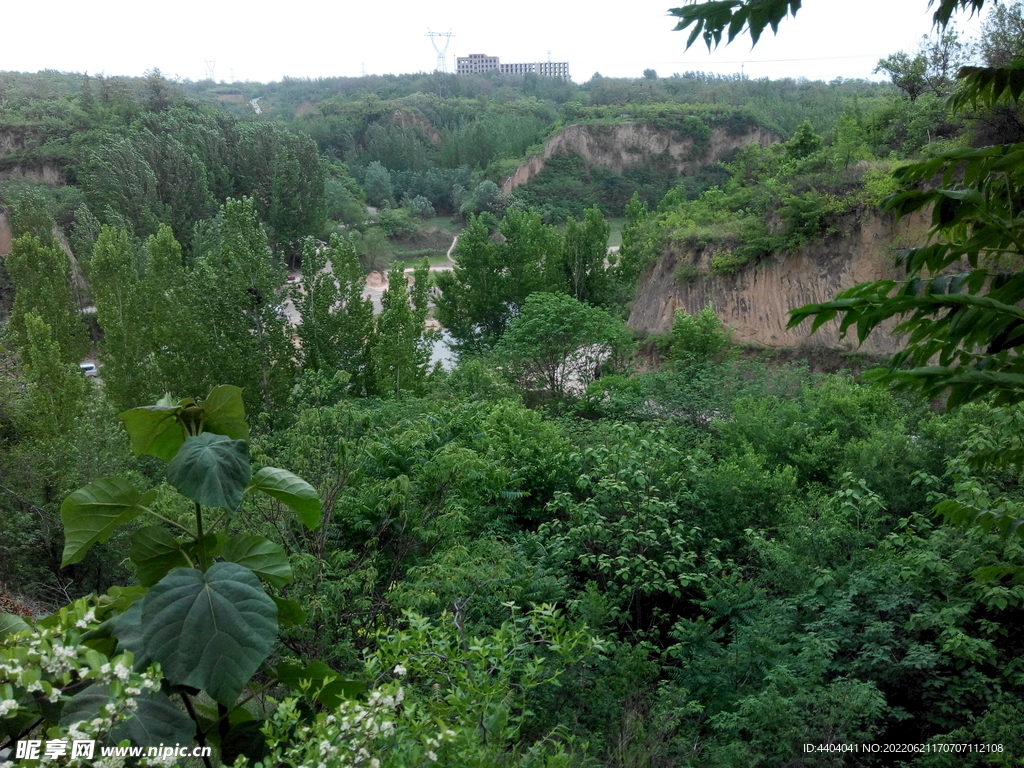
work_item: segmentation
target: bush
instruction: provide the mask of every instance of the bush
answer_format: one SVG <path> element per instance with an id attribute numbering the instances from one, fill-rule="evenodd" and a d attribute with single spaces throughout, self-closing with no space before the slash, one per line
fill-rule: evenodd
<path id="1" fill-rule="evenodd" d="M 430 200 L 422 195 L 418 195 L 412 198 L 405 198 L 402 203 L 402 208 L 409 211 L 413 215 L 423 219 L 433 218 L 436 214 L 435 209 Z"/>
<path id="2" fill-rule="evenodd" d="M 698 313 L 691 315 L 682 309 L 676 309 L 671 336 L 671 356 L 676 362 L 691 363 L 703 363 L 726 353 L 732 346 L 731 338 L 732 330 L 723 324 L 710 303 Z"/>
<path id="3" fill-rule="evenodd" d="M 377 223 L 388 238 L 406 238 L 418 232 L 418 225 L 413 219 L 409 210 L 405 208 L 394 209 L 390 208 L 382 208 L 377 215 Z"/>

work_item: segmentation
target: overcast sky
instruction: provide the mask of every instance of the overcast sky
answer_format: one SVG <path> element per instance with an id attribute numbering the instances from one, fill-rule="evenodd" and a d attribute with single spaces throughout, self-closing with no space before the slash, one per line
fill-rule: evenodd
<path id="1" fill-rule="evenodd" d="M 287 77 L 321 77 L 432 71 L 437 59 L 427 31 L 452 32 L 447 52 L 448 71 L 454 71 L 454 57 L 483 52 L 507 61 L 568 60 L 573 81 L 584 82 L 596 72 L 613 77 L 639 77 L 650 67 L 663 76 L 695 70 L 729 73 L 742 71 L 750 77 L 869 78 L 878 59 L 899 50 L 913 50 L 931 26 L 926 0 L 807 0 L 796 18 L 784 21 L 776 38 L 767 32 L 755 50 L 746 37 L 709 55 L 702 41 L 685 51 L 686 33 L 673 32 L 674 18 L 666 13 L 673 0 L 562 2 L 555 0 L 461 0 L 336 3 L 295 0 L 270 5 L 236 0 L 176 0 L 173 4 L 117 0 L 49 0 L 45 2 L 9 0 L 3 4 L 0 70 L 34 72 L 42 69 L 135 76 L 157 67 L 167 76 L 199 81 L 212 72 L 216 80 L 272 81 Z"/>

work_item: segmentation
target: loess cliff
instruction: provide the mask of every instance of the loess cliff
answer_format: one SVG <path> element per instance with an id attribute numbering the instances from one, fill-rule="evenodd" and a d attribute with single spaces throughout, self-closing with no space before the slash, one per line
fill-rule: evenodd
<path id="1" fill-rule="evenodd" d="M 736 134 L 722 127 L 715 128 L 707 142 L 698 148 L 692 139 L 681 137 L 671 131 L 663 130 L 644 123 L 626 123 L 613 125 L 579 124 L 568 126 L 547 141 L 542 154 L 530 156 L 516 171 L 503 182 L 502 191 L 507 194 L 516 187 L 527 183 L 543 169 L 548 158 L 558 155 L 580 155 L 589 166 L 604 168 L 619 173 L 629 167 L 650 162 L 655 157 L 666 157 L 679 175 L 692 175 L 706 165 L 716 163 L 731 151 L 752 144 L 765 146 L 778 140 L 776 135 L 764 128 L 756 128 Z"/>
<path id="2" fill-rule="evenodd" d="M 902 277 L 902 271 L 895 268 L 895 252 L 901 247 L 922 242 L 928 223 L 924 216 L 907 217 L 897 223 L 892 215 L 876 212 L 846 215 L 837 225 L 838 231 L 793 253 L 780 253 L 747 265 L 735 274 L 709 274 L 713 247 L 671 243 L 654 264 L 643 273 L 628 323 L 637 330 L 660 334 L 671 329 L 675 310 L 679 308 L 696 314 L 710 303 L 722 321 L 734 329 L 734 342 L 775 348 L 827 349 L 842 352 L 860 351 L 872 355 L 891 355 L 901 347 L 900 338 L 891 333 L 892 324 L 876 331 L 859 348 L 855 332 L 840 340 L 838 319 L 826 324 L 811 336 L 809 321 L 793 329 L 786 330 L 790 309 L 832 299 L 840 291 L 861 282 Z M 684 265 L 683 274 L 702 273 L 677 279 L 680 265 Z"/>

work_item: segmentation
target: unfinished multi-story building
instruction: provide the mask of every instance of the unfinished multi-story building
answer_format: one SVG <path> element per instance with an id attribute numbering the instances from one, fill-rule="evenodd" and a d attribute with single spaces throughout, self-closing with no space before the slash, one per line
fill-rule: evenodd
<path id="1" fill-rule="evenodd" d="M 480 53 L 470 55 L 466 57 L 457 57 L 456 61 L 457 65 L 456 70 L 457 74 L 474 74 L 492 71 L 497 71 L 503 74 L 516 74 L 535 73 L 539 75 L 562 78 L 566 80 L 570 79 L 568 62 L 539 62 L 501 63 L 498 57 Z"/>

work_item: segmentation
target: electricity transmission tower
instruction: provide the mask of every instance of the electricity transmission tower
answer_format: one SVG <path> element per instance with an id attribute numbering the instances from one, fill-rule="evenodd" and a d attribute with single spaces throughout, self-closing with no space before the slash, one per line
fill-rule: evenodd
<path id="1" fill-rule="evenodd" d="M 447 73 L 446 53 L 450 42 L 450 38 L 454 36 L 450 30 L 444 33 L 440 32 L 434 32 L 429 30 L 426 36 L 430 37 L 437 55 L 435 71 Z M 440 37 L 444 39 L 443 47 L 439 42 Z"/>

